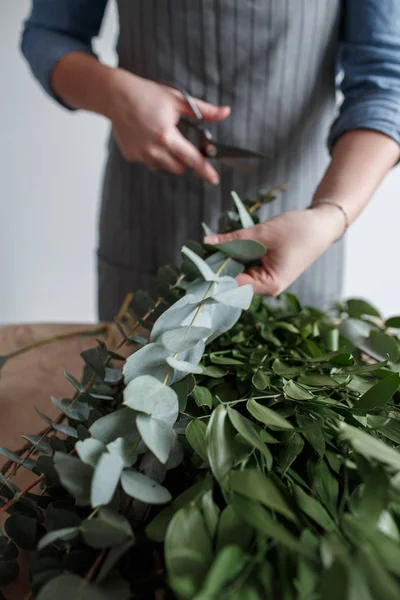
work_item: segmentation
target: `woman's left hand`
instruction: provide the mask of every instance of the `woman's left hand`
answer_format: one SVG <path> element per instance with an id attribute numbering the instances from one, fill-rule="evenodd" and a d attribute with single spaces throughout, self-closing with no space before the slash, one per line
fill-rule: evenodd
<path id="1" fill-rule="evenodd" d="M 262 266 L 252 268 L 237 277 L 238 285 L 252 284 L 255 294 L 271 296 L 277 296 L 296 280 L 316 259 L 320 257 L 335 240 L 341 236 L 345 228 L 344 217 L 336 207 L 328 204 L 320 204 L 311 209 L 286 212 L 254 227 L 240 230 L 231 233 L 206 237 L 204 241 L 209 244 L 220 243 L 238 239 L 253 239 L 263 244 L 268 249 L 262 260 Z"/>

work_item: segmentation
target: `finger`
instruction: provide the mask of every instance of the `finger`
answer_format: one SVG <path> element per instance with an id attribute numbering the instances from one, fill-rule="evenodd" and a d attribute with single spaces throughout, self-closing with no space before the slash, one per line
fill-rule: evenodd
<path id="1" fill-rule="evenodd" d="M 225 234 L 217 234 L 210 236 L 204 237 L 204 243 L 209 245 L 220 244 L 236 240 L 255 240 L 265 245 L 265 224 L 257 225 L 256 226 L 238 230 Z"/>
<path id="2" fill-rule="evenodd" d="M 218 185 L 219 181 L 219 177 L 217 172 L 195 146 L 188 141 L 177 129 L 175 135 L 171 137 L 168 143 L 168 149 L 179 162 L 190 168 L 206 181 L 214 185 Z"/>
<path id="3" fill-rule="evenodd" d="M 204 120 L 212 122 L 220 121 L 225 119 L 229 116 L 231 112 L 231 108 L 228 106 L 217 106 L 201 100 L 195 98 L 193 99 L 203 116 Z M 189 116 L 193 113 L 189 110 Z"/>
<path id="4" fill-rule="evenodd" d="M 253 267 L 248 271 L 239 275 L 236 279 L 239 286 L 251 284 L 256 295 L 272 296 L 276 296 L 282 291 L 271 273 L 269 273 L 265 266 L 261 267 Z"/>
<path id="5" fill-rule="evenodd" d="M 177 175 L 182 175 L 185 171 L 185 165 L 170 154 L 166 151 L 160 151 L 155 155 L 153 155 L 152 159 L 147 164 L 151 170 L 165 170 Z"/>

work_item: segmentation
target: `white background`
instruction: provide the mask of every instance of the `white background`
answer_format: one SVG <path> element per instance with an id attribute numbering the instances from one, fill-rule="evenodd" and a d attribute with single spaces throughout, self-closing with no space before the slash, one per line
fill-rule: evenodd
<path id="1" fill-rule="evenodd" d="M 0 323 L 46 321 L 87 322 L 96 320 L 95 257 L 98 202 L 103 167 L 106 153 L 107 123 L 99 117 L 82 113 L 70 114 L 48 99 L 35 82 L 20 54 L 19 39 L 23 20 L 29 12 L 29 0 L 1 0 L 0 71 Z M 385 315 L 400 313 L 400 278 L 399 257 L 400 227 L 400 169 L 396 168 L 389 176 L 371 204 L 347 236 L 347 251 L 345 296 L 365 297 L 379 307 Z M 113 5 L 108 13 L 97 48 L 103 60 L 111 63 L 115 58 L 113 52 L 116 39 L 116 19 Z"/>

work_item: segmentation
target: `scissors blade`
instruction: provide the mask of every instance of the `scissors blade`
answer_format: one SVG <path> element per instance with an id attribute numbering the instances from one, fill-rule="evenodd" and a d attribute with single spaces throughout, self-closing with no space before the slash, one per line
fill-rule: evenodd
<path id="1" fill-rule="evenodd" d="M 249 159 L 256 158 L 261 159 L 266 158 L 265 154 L 251 150 L 241 148 L 233 146 L 222 144 L 212 140 L 211 144 L 212 143 L 215 147 L 215 159 L 232 158 L 232 159 L 236 158 Z"/>

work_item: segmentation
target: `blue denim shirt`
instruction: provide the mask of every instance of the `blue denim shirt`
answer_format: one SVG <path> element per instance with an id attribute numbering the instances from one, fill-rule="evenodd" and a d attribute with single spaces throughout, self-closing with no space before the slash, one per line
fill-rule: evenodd
<path id="1" fill-rule="evenodd" d="M 331 148 L 343 132 L 354 129 L 372 129 L 388 135 L 400 144 L 400 0 L 343 0 L 343 24 L 338 54 L 338 70 L 344 74 L 339 87 L 345 96 L 338 118 L 332 125 L 328 143 Z M 32 12 L 26 23 L 22 38 L 22 50 L 33 72 L 48 93 L 54 97 L 50 82 L 52 72 L 58 60 L 69 51 L 82 51 L 93 54 L 92 41 L 99 33 L 106 6 L 108 0 L 33 0 Z"/>

